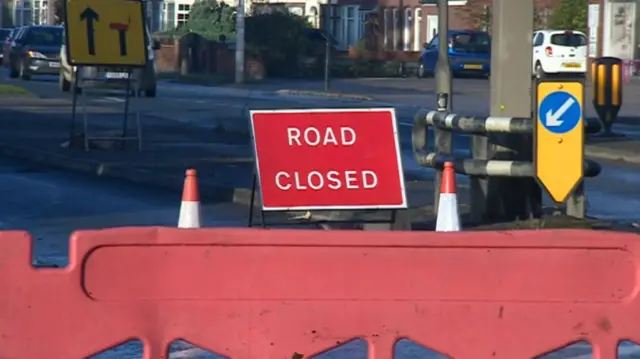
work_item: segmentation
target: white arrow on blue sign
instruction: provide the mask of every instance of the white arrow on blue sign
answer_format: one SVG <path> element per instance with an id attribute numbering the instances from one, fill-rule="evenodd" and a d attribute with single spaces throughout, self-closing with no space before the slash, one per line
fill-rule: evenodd
<path id="1" fill-rule="evenodd" d="M 567 92 L 563 91 L 557 91 L 547 95 L 541 102 L 538 111 L 538 119 L 548 131 L 558 134 L 563 134 L 572 131 L 580 121 L 582 114 L 582 109 L 580 103 L 574 96 Z"/>

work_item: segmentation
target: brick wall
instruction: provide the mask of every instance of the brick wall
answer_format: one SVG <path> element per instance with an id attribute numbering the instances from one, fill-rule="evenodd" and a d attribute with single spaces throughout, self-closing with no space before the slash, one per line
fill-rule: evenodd
<path id="1" fill-rule="evenodd" d="M 232 76 L 235 71 L 235 52 L 226 45 L 207 40 L 199 42 L 197 46 L 190 48 L 186 43 L 189 41 L 184 39 L 174 40 L 166 40 L 162 41 L 161 47 L 156 53 L 156 66 L 158 72 L 179 72 L 183 74 L 219 74 Z M 246 59 L 245 72 L 248 79 L 253 80 L 261 80 L 264 76 L 264 67 L 260 62 L 254 59 Z"/>

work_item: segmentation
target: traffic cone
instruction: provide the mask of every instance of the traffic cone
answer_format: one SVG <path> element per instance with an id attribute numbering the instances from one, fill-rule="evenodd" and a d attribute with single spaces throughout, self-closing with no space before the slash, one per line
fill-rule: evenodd
<path id="1" fill-rule="evenodd" d="M 436 231 L 441 232 L 446 232 L 461 231 L 460 220 L 458 210 L 458 204 L 456 191 L 455 174 L 453 162 L 445 162 L 440 192 L 436 226 Z"/>
<path id="2" fill-rule="evenodd" d="M 178 228 L 200 228 L 200 204 L 197 177 L 197 173 L 195 169 L 188 169 L 186 172 L 186 177 L 184 182 L 183 193 L 179 217 Z"/>

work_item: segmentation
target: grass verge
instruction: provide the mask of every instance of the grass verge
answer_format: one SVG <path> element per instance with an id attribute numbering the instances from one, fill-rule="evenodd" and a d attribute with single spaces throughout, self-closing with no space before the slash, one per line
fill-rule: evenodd
<path id="1" fill-rule="evenodd" d="M 27 95 L 31 93 L 25 89 L 21 87 L 9 84 L 0 84 L 0 95 Z"/>

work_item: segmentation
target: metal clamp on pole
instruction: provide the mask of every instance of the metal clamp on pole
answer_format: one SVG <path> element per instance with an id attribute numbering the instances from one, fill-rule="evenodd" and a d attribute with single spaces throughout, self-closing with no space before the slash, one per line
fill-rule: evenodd
<path id="1" fill-rule="evenodd" d="M 591 73 L 593 88 L 593 96 L 592 101 L 599 118 L 602 122 L 604 126 L 603 136 L 612 136 L 616 135 L 612 131 L 612 126 L 617 117 L 623 101 L 623 77 L 622 68 L 623 64 L 621 58 L 611 57 L 601 57 L 593 60 L 591 67 Z"/>

